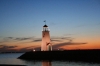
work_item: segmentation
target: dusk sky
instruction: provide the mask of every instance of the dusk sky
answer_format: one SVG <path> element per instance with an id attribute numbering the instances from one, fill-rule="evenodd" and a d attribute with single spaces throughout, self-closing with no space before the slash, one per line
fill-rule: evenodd
<path id="1" fill-rule="evenodd" d="M 46 20 L 46 24 L 49 26 L 52 45 L 54 45 L 54 49 L 58 48 L 67 49 L 100 49 L 100 0 L 0 0 L 0 52 L 5 51 L 22 51 L 31 50 L 33 49 L 41 46 L 42 32 L 43 25 L 45 24 L 43 21 Z"/>

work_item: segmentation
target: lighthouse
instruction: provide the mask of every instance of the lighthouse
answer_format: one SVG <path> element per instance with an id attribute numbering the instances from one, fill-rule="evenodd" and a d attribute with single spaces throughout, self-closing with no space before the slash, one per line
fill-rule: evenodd
<path id="1" fill-rule="evenodd" d="M 44 21 L 45 23 L 44 27 L 43 25 L 42 38 L 41 51 L 51 51 L 52 49 L 52 45 L 50 40 L 50 36 L 49 32 L 51 31 L 48 30 L 48 26 L 46 25 L 46 21 Z"/>

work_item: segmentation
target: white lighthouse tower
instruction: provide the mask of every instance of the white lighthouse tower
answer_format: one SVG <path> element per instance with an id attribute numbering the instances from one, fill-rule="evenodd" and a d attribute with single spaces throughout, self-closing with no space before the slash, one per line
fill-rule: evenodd
<path id="1" fill-rule="evenodd" d="M 44 27 L 43 25 L 42 38 L 41 51 L 51 51 L 52 49 L 52 45 L 50 41 L 50 36 L 49 32 L 51 31 L 48 30 L 48 26 L 46 25 L 46 21 L 44 21 L 45 23 Z"/>

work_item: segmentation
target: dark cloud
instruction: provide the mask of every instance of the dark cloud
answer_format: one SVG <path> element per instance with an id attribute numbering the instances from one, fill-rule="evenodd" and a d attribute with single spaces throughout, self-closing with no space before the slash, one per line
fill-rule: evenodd
<path id="1" fill-rule="evenodd" d="M 39 38 L 39 39 L 34 40 L 31 42 L 39 42 L 43 40 Z"/>
<path id="2" fill-rule="evenodd" d="M 20 38 L 22 37 L 17 38 L 13 37 L 7 37 L 3 39 L 3 42 L 6 42 L 12 40 L 22 41 L 25 40 L 33 40 L 34 37 L 24 37 Z"/>
<path id="3" fill-rule="evenodd" d="M 14 48 L 18 46 L 12 46 L 0 45 L 1 46 L 0 50 L 2 48 L 3 49 Z"/>
<path id="4" fill-rule="evenodd" d="M 69 39 L 67 40 L 72 39 L 74 38 L 71 37 L 63 37 L 58 39 Z"/>
<path id="5" fill-rule="evenodd" d="M 53 45 L 53 48 L 58 48 L 62 46 L 69 45 L 77 45 L 88 44 L 85 42 L 80 43 L 76 42 L 77 43 L 73 42 L 63 42 L 65 43 L 60 43 Z"/>
<path id="6" fill-rule="evenodd" d="M 72 37 L 68 37 L 62 36 L 64 37 L 58 37 L 54 36 L 50 38 L 53 39 L 72 39 Z"/>
<path id="7" fill-rule="evenodd" d="M 10 40 L 14 38 L 15 37 L 5 37 L 4 40 Z"/>
<path id="8" fill-rule="evenodd" d="M 7 42 L 13 39 L 13 37 L 5 37 L 7 38 L 3 38 L 2 42 Z"/>
<path id="9" fill-rule="evenodd" d="M 9 39 L 13 39 L 13 37 L 6 37 Z"/>
<path id="10" fill-rule="evenodd" d="M 17 46 L 12 46 L 0 45 L 0 52 L 4 52 L 13 51 L 17 51 L 13 49 L 16 47 L 19 47 Z"/>
<path id="11" fill-rule="evenodd" d="M 18 50 L 14 49 L 15 47 L 19 47 L 17 46 L 12 46 L 0 45 L 0 52 L 14 52 L 18 51 L 19 52 L 23 52 L 32 51 L 33 49 L 34 47 L 35 49 L 35 46 L 31 46 L 22 48 Z"/>
<path id="12" fill-rule="evenodd" d="M 54 41 L 58 41 L 59 39 L 60 43 L 58 43 L 54 45 L 53 44 L 53 48 L 58 48 L 62 46 L 69 45 L 77 45 L 88 44 L 85 42 L 80 42 L 82 43 L 76 42 L 72 42 L 74 38 L 70 37 L 53 37 L 53 39 L 57 39 Z M 64 41 L 67 40 L 67 42 L 63 42 L 63 39 Z M 62 41 L 62 42 L 61 42 L 61 41 Z"/>
<path id="13" fill-rule="evenodd" d="M 52 39 L 51 41 L 57 41 L 61 42 L 61 40 Z"/>
<path id="14" fill-rule="evenodd" d="M 21 41 L 26 40 L 33 39 L 31 38 L 15 38 L 15 40 Z"/>
<path id="15" fill-rule="evenodd" d="M 53 36 L 52 41 L 57 41 L 61 42 L 66 40 L 67 41 L 73 42 L 71 41 L 75 38 L 69 37 L 54 37 Z"/>
<path id="16" fill-rule="evenodd" d="M 33 40 L 35 38 L 33 37 L 25 37 L 21 38 L 15 38 L 14 40 L 20 41 L 27 40 Z"/>

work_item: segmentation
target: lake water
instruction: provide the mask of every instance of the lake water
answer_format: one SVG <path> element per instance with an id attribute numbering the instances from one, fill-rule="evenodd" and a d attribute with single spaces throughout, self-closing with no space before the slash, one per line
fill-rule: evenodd
<path id="1" fill-rule="evenodd" d="M 53 62 L 45 61 L 27 61 L 19 59 L 16 58 L 23 54 L 24 53 L 2 53 L 4 54 L 0 54 L 0 64 L 14 64 L 21 65 L 34 66 L 100 66 L 100 63 L 90 63 L 80 62 L 76 62 L 62 61 L 51 61 Z"/>

